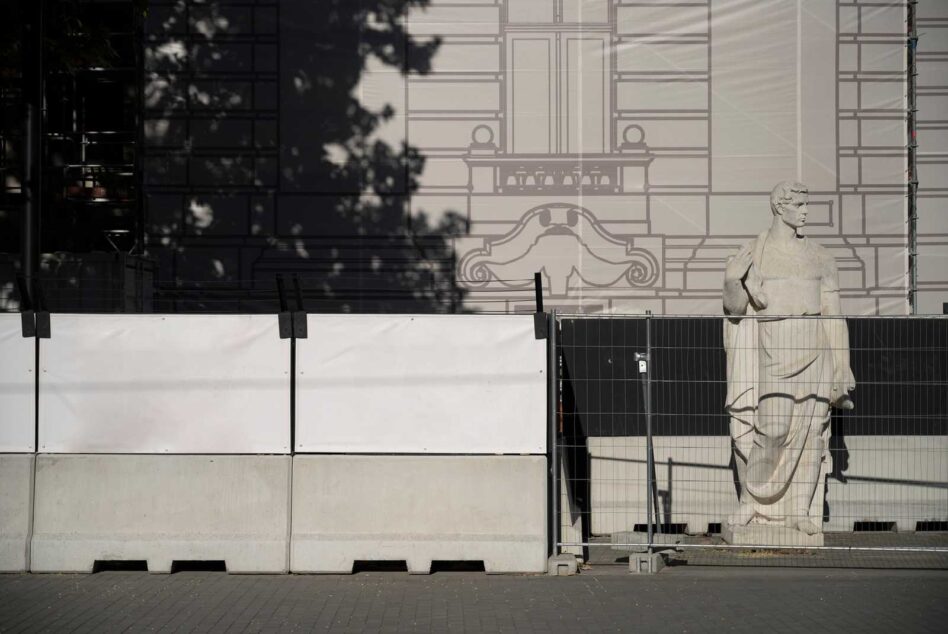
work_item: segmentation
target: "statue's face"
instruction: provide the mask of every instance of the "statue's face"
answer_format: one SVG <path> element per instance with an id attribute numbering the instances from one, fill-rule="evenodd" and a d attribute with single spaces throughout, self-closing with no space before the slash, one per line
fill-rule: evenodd
<path id="1" fill-rule="evenodd" d="M 804 193 L 793 192 L 791 200 L 785 203 L 778 205 L 778 210 L 784 223 L 796 229 L 802 228 L 805 225 L 808 213 L 808 195 Z"/>

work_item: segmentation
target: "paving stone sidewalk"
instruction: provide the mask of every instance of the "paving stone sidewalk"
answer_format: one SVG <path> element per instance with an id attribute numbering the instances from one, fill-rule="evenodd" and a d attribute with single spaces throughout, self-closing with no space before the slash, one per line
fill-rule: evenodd
<path id="1" fill-rule="evenodd" d="M 689 567 L 668 568 L 653 576 L 628 575 L 620 566 L 598 567 L 575 577 L 515 576 L 465 572 L 443 572 L 424 577 L 395 572 L 374 572 L 343 576 L 242 576 L 211 572 L 183 572 L 170 575 L 151 575 L 140 572 L 105 572 L 89 575 L 0 575 L 0 631 L 96 632 L 145 631 L 297 632 L 310 631 L 353 632 L 577 632 L 581 631 L 746 632 L 944 632 L 948 626 L 948 571 L 699 568 Z"/>

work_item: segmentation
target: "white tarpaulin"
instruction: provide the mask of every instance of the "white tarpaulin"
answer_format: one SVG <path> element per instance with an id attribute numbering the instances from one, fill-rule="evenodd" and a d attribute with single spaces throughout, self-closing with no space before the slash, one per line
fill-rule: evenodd
<path id="1" fill-rule="evenodd" d="M 289 341 L 280 339 L 276 315 L 79 315 L 53 314 L 51 339 L 42 339 L 40 355 L 40 452 L 120 453 L 288 453 L 290 448 L 290 368 Z"/>
<path id="2" fill-rule="evenodd" d="M 535 339 L 532 315 L 486 316 L 482 315 L 430 316 L 384 315 L 309 315 L 308 338 L 297 341 L 296 451 L 309 452 L 380 453 L 537 454 L 546 452 L 546 341 Z"/>
<path id="3" fill-rule="evenodd" d="M 13 452 L 34 452 L 35 416 L 35 339 L 22 337 L 21 317 L 19 314 L 1 314 L 0 319 L 0 453 Z"/>

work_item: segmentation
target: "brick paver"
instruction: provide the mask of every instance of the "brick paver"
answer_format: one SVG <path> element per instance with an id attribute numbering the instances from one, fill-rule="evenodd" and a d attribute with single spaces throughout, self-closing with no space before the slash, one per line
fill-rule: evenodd
<path id="1" fill-rule="evenodd" d="M 242 576 L 208 572 L 183 572 L 170 575 L 151 575 L 139 572 L 106 572 L 90 575 L 0 575 L 0 632 L 35 631 L 228 631 L 238 632 L 315 631 L 352 632 L 388 631 L 473 632 L 659 631 L 676 632 L 723 631 L 751 632 L 882 631 L 944 631 L 948 620 L 948 571 L 699 568 L 684 566 L 667 569 L 654 576 L 631 576 L 618 567 L 602 567 L 568 579 L 539 576 L 488 576 L 482 573 L 449 572 L 417 577 L 395 572 L 375 572 L 344 576 Z"/>

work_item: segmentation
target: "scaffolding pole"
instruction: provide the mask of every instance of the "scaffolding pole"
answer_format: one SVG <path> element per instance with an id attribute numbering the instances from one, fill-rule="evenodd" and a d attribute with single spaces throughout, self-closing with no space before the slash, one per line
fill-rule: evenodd
<path id="1" fill-rule="evenodd" d="M 916 93 L 916 53 L 918 38 L 916 19 L 917 0 L 910 0 L 907 4 L 907 121 L 907 169 L 908 179 L 907 198 L 908 232 L 909 298 L 910 314 L 915 315 L 918 311 L 918 279 L 917 197 L 918 179 L 916 167 L 917 142 L 916 123 L 917 108 Z"/>

